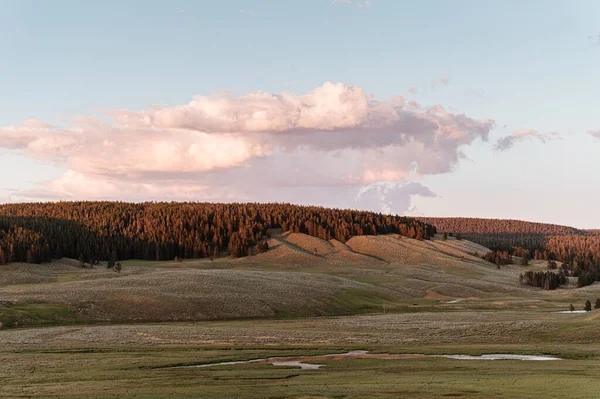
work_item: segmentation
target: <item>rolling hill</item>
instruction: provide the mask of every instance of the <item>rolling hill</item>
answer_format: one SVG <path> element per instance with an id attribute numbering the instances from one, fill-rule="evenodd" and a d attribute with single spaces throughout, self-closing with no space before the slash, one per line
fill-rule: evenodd
<path id="1" fill-rule="evenodd" d="M 268 242 L 270 249 L 266 252 L 243 258 L 227 257 L 176 262 L 124 261 L 122 274 L 106 268 L 106 263 L 82 269 L 77 261 L 66 259 L 40 265 L 19 263 L 0 266 L 0 320 L 6 326 L 98 321 L 116 322 L 218 320 L 252 318 L 270 318 L 353 314 L 457 306 L 463 300 L 489 308 L 497 300 L 521 305 L 524 300 L 541 307 L 549 294 L 539 291 L 531 298 L 531 290 L 518 284 L 519 265 L 499 268 L 479 258 L 489 249 L 468 241 L 452 239 L 442 240 L 440 236 L 424 241 L 393 235 L 354 237 L 344 244 L 334 239 L 328 241 L 303 234 L 271 230 Z M 531 269 L 542 268 L 544 264 L 532 262 Z"/>

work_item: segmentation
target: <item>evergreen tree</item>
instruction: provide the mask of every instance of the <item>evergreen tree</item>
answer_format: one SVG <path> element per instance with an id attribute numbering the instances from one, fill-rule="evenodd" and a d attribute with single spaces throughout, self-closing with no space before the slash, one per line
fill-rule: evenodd
<path id="1" fill-rule="evenodd" d="M 116 251 L 113 249 L 110 256 L 108 261 L 107 268 L 113 268 L 118 260 L 118 256 Z"/>

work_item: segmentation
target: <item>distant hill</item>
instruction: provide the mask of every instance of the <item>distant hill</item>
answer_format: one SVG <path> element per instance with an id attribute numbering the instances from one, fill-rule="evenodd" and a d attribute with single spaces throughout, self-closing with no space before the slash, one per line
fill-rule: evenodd
<path id="1" fill-rule="evenodd" d="M 501 219 L 463 218 L 448 218 L 422 217 L 420 221 L 433 225 L 440 232 L 459 234 L 464 238 L 494 250 L 521 253 L 521 248 L 525 250 L 528 257 L 539 260 L 558 260 L 563 262 L 563 268 L 574 276 L 578 278 L 578 286 L 590 285 L 595 281 L 600 281 L 600 230 L 586 230 L 560 225 Z"/>
<path id="2" fill-rule="evenodd" d="M 439 232 L 491 234 L 531 234 L 548 236 L 567 235 L 588 235 L 592 234 L 593 230 L 583 230 L 572 227 L 553 224 L 540 223 L 508 219 L 465 218 L 459 217 L 419 217 L 418 220 L 435 226 Z"/>
<path id="3" fill-rule="evenodd" d="M 412 218 L 358 211 L 271 203 L 264 204 L 252 203 L 192 203 L 57 202 L 53 203 L 0 204 L 0 262 L 23 261 L 35 263 L 66 257 L 83 260 L 90 263 L 100 260 L 144 259 L 149 260 L 172 260 L 176 258 L 195 258 L 216 257 L 225 254 L 241 257 L 255 252 L 258 244 L 265 240 L 270 228 L 280 228 L 284 231 L 303 233 L 327 240 L 335 239 L 343 243 L 354 236 L 396 233 L 410 238 L 425 239 L 436 234 L 433 227 Z"/>

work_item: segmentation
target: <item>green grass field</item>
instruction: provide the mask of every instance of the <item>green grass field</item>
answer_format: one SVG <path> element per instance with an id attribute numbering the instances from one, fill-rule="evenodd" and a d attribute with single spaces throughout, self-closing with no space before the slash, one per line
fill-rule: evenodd
<path id="1" fill-rule="evenodd" d="M 501 321 L 509 323 L 510 316 L 480 322 L 498 324 L 488 335 L 473 335 L 473 344 L 427 344 L 420 340 L 415 344 L 395 344 L 399 336 L 407 340 L 406 330 L 392 326 L 408 322 L 401 315 L 369 316 L 368 324 L 358 316 L 330 319 L 305 319 L 263 322 L 244 321 L 170 325 L 150 325 L 126 331 L 130 326 L 98 326 L 81 328 L 75 327 L 3 331 L 0 337 L 3 343 L 0 353 L 0 397 L 73 398 L 230 398 L 234 397 L 253 398 L 433 398 L 448 397 L 471 398 L 595 398 L 600 387 L 596 371 L 600 365 L 600 344 L 588 343 L 587 334 L 569 339 L 571 328 L 582 328 L 597 336 L 598 329 L 593 321 L 562 321 L 551 333 L 535 335 L 524 332 L 521 343 L 515 333 L 512 343 L 495 344 L 494 341 L 509 342 L 502 334 Z M 344 352 L 358 348 L 383 353 L 477 354 L 488 353 L 548 354 L 563 357 L 560 361 L 479 360 L 475 361 L 438 358 L 423 358 L 394 360 L 372 359 L 350 359 L 315 361 L 325 366 L 319 370 L 303 370 L 292 367 L 276 367 L 269 364 L 254 364 L 192 368 L 168 368 L 174 366 L 255 359 L 276 356 L 318 355 Z M 259 344 L 266 334 L 274 334 L 280 337 L 274 345 Z M 161 342 L 161 337 L 172 337 L 178 344 Z M 323 344 L 323 334 L 339 345 Z M 452 336 L 438 336 L 439 341 L 451 342 Z M 206 340 L 207 329 L 215 341 Z M 476 320 L 470 320 L 471 325 L 477 332 Z M 331 331 L 331 323 L 337 324 L 335 331 Z M 147 339 L 154 340 L 154 344 L 146 345 Z M 114 334 L 121 337 L 111 342 Z M 197 344 L 206 338 L 204 346 Z M 466 343 L 468 337 L 459 340 Z"/>
<path id="2" fill-rule="evenodd" d="M 551 292 L 518 286 L 518 275 L 525 269 L 515 265 L 499 269 L 468 254 L 473 245 L 463 241 L 426 242 L 388 237 L 353 239 L 354 248 L 322 244 L 317 255 L 311 253 L 316 241 L 296 234 L 287 242 L 284 236 L 273 238 L 270 252 L 247 258 L 168 262 L 126 261 L 120 274 L 101 266 L 82 269 L 70 259 L 43 265 L 10 264 L 0 267 L 0 397 L 32 398 L 400 398 L 598 398 L 600 387 L 597 371 L 600 366 L 600 313 L 555 314 L 572 303 L 581 310 L 586 299 L 600 298 L 600 284 L 578 289 L 571 285 Z M 373 353 L 490 355 L 496 353 L 558 356 L 560 361 L 458 360 L 442 358 L 362 359 L 319 360 L 320 371 L 260 363 L 199 368 L 171 368 L 177 366 L 287 356 L 323 355 L 364 349 Z M 529 268 L 540 268 L 544 265 L 533 263 Z"/>

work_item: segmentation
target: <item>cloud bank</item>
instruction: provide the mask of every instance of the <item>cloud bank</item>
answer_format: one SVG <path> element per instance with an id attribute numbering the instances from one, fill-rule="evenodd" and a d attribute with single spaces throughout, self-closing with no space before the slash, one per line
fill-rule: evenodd
<path id="1" fill-rule="evenodd" d="M 422 176 L 450 172 L 463 156 L 459 148 L 480 139 L 487 140 L 493 121 L 489 119 L 476 120 L 460 113 L 450 113 L 442 105 L 425 106 L 398 96 L 388 100 L 378 100 L 358 87 L 328 82 L 306 94 L 256 92 L 240 96 L 229 93 L 195 97 L 186 105 L 141 110 L 109 110 L 109 121 L 85 116 L 77 117 L 70 126 L 55 126 L 33 120 L 14 126 L 0 127 L 0 147 L 66 168 L 66 173 L 55 180 L 41 184 L 39 189 L 11 194 L 13 198 L 70 199 L 264 201 L 285 201 L 401 213 L 409 210 L 411 195 L 436 196 L 433 192 L 416 182 Z"/>

